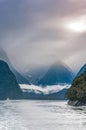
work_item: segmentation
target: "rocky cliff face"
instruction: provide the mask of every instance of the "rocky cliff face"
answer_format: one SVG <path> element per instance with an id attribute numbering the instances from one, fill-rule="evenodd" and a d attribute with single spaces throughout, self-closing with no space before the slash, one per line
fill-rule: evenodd
<path id="1" fill-rule="evenodd" d="M 6 100 L 7 98 L 12 99 L 22 99 L 22 92 L 17 82 L 16 78 L 9 68 L 8 64 L 5 62 L 1 60 L 0 61 L 0 100 Z"/>

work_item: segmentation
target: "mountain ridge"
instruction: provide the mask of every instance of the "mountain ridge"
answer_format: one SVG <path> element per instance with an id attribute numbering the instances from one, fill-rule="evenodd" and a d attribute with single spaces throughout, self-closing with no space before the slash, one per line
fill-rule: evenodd
<path id="1" fill-rule="evenodd" d="M 77 72 L 77 76 L 80 76 L 86 69 L 86 64 L 84 64 L 80 69 L 78 73 Z"/>
<path id="2" fill-rule="evenodd" d="M 14 68 L 7 55 L 5 51 L 3 50 L 5 49 L 0 48 L 0 60 L 2 60 L 6 62 L 6 64 L 7 62 L 11 70 L 14 74 L 15 75 L 17 80 L 19 84 L 30 84 L 28 80 L 24 77 Z"/>

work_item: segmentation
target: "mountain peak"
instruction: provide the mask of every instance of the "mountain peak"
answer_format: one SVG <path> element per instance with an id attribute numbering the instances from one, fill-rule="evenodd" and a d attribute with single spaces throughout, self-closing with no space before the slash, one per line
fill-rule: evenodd
<path id="1" fill-rule="evenodd" d="M 2 60 L 6 62 L 9 66 L 9 67 L 16 77 L 17 80 L 19 84 L 30 84 L 29 81 L 16 70 L 11 63 L 6 53 L 3 48 L 0 48 L 0 60 Z"/>
<path id="2" fill-rule="evenodd" d="M 63 63 L 62 62 L 58 63 L 57 62 L 51 66 L 47 72 L 38 82 L 39 85 L 45 86 L 50 85 L 64 84 L 67 83 L 65 84 L 70 84 L 73 79 L 73 74 L 70 68 L 68 67 Z"/>

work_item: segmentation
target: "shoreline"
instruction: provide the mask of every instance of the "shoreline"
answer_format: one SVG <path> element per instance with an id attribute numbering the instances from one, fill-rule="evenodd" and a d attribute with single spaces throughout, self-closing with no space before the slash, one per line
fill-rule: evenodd
<path id="1" fill-rule="evenodd" d="M 73 101 L 69 100 L 68 103 L 68 105 L 73 106 L 77 106 L 75 107 L 82 106 L 86 106 L 86 103 L 85 102 L 77 101 L 79 100 Z"/>

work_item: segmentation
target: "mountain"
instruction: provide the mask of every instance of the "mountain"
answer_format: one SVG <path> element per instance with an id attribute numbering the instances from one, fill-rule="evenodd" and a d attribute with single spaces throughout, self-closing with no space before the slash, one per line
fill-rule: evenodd
<path id="1" fill-rule="evenodd" d="M 40 79 L 39 80 L 37 85 L 45 86 L 50 85 L 65 84 L 71 84 L 71 80 L 72 81 L 74 76 L 70 68 L 69 68 L 64 64 L 60 62 L 61 63 L 56 63 L 52 65 L 44 76 Z"/>
<path id="2" fill-rule="evenodd" d="M 39 79 L 44 76 L 47 71 L 48 67 L 47 66 L 45 67 L 39 67 L 31 69 L 26 73 L 24 75 L 27 80 L 29 80 L 30 83 L 36 85 Z"/>
<path id="3" fill-rule="evenodd" d="M 15 76 L 14 75 L 11 71 L 7 63 L 1 60 L 0 61 L 0 100 L 6 100 L 7 98 L 12 99 L 21 99 L 23 95 L 23 93 L 18 84 Z"/>
<path id="4" fill-rule="evenodd" d="M 66 96 L 69 100 L 69 104 L 72 105 L 76 105 L 76 106 L 80 105 L 84 105 L 85 104 L 86 106 L 86 69 L 80 76 L 76 77 L 75 78 L 72 83 L 72 85 L 68 90 L 66 94 Z"/>
<path id="5" fill-rule="evenodd" d="M 37 90 L 39 91 L 29 91 L 26 89 L 24 89 L 24 97 L 27 99 L 40 100 L 38 99 L 43 100 L 66 100 L 65 95 L 65 94 L 67 91 L 66 87 L 65 89 L 61 90 L 58 92 L 51 93 L 45 94 L 41 91 Z"/>
<path id="6" fill-rule="evenodd" d="M 82 66 L 77 75 L 78 76 L 80 76 L 86 69 L 86 64 Z"/>
<path id="7" fill-rule="evenodd" d="M 30 84 L 29 80 L 28 80 L 17 71 L 16 70 L 14 67 L 11 67 L 12 72 L 14 73 L 19 84 L 29 84 L 30 86 Z"/>
<path id="8" fill-rule="evenodd" d="M 6 61 L 4 62 L 8 63 L 9 66 L 11 70 L 14 74 L 15 75 L 17 80 L 19 84 L 30 84 L 28 80 L 19 73 L 12 65 L 5 51 L 1 48 L 0 49 L 0 59 Z"/>

